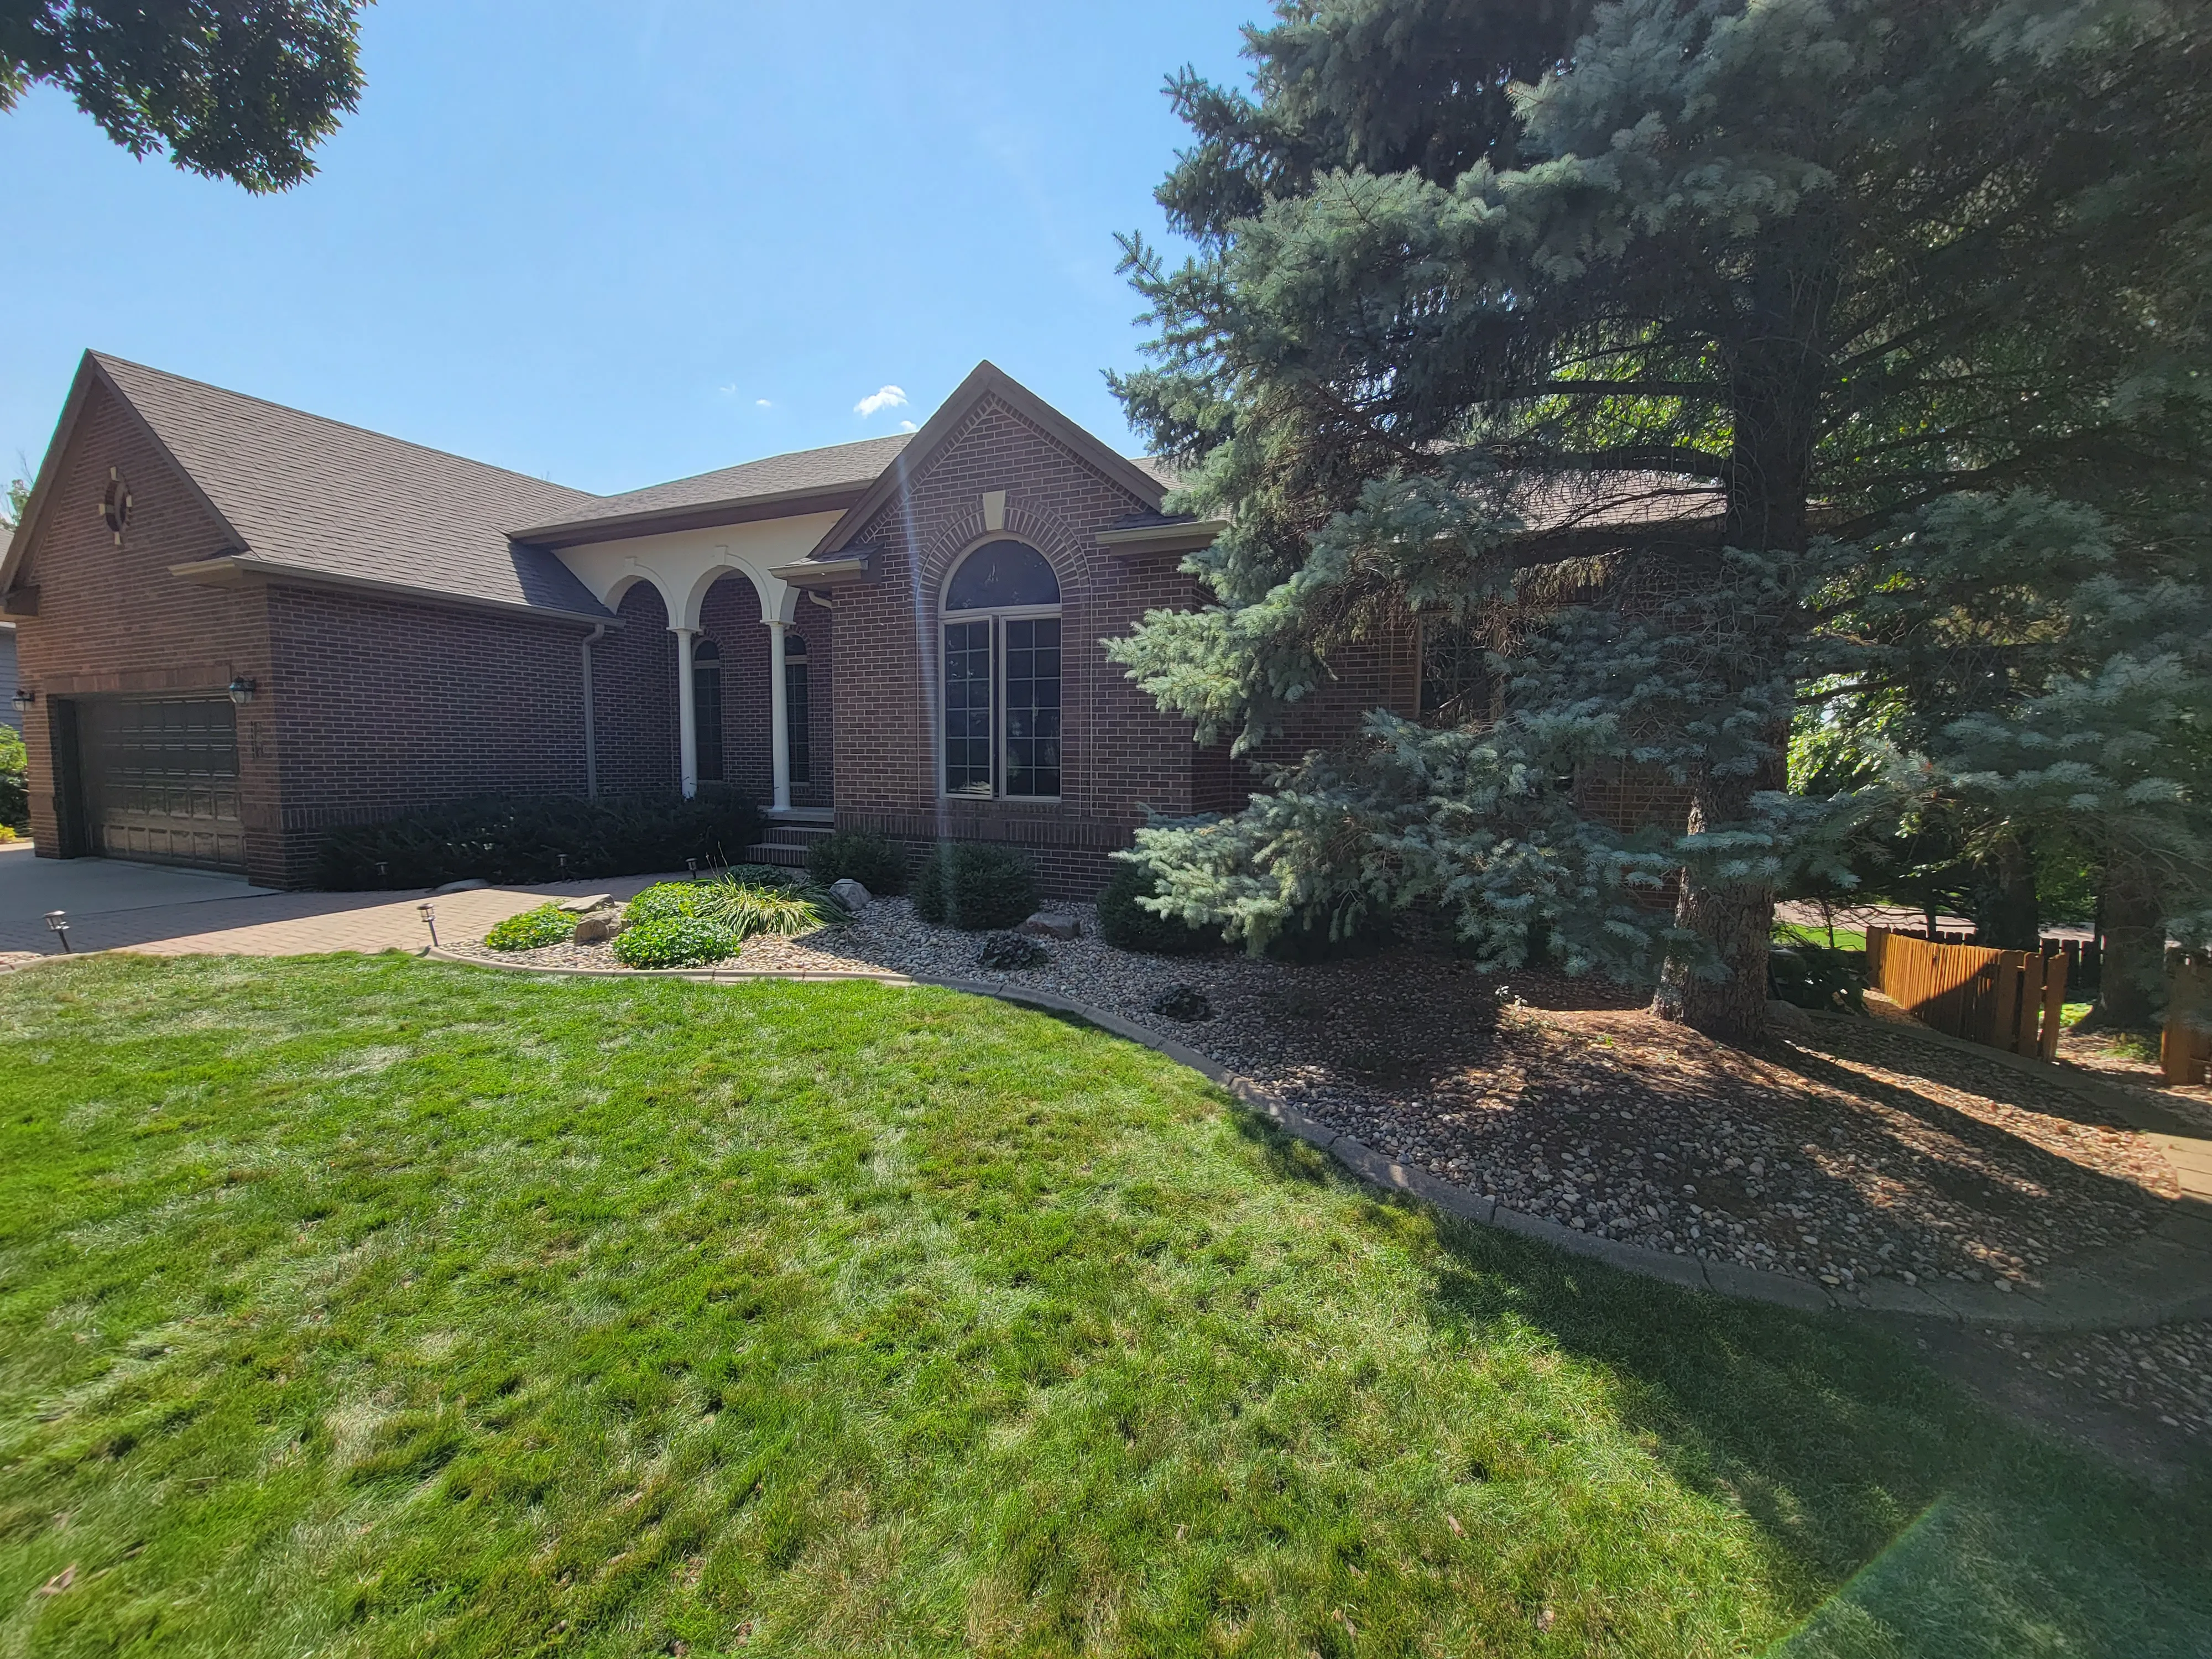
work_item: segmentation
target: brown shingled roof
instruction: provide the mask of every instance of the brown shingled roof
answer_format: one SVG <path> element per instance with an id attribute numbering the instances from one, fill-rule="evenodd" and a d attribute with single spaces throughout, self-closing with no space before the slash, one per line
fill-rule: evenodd
<path id="1" fill-rule="evenodd" d="M 518 523 L 573 511 L 598 499 L 581 492 L 100 354 L 88 354 L 88 366 L 103 377 L 139 416 L 240 539 L 242 565 L 270 565 L 312 575 L 419 589 L 489 602 L 586 615 L 607 614 L 584 586 L 552 554 L 511 544 L 507 531 Z"/>
<path id="2" fill-rule="evenodd" d="M 610 496 L 591 498 L 585 509 L 515 532 L 521 540 L 579 541 L 594 527 L 612 528 L 616 520 L 633 532 L 645 521 L 680 520 L 703 510 L 738 507 L 750 503 L 796 501 L 807 496 L 857 495 L 869 486 L 915 434 L 899 433 L 853 442 L 781 454 Z"/>

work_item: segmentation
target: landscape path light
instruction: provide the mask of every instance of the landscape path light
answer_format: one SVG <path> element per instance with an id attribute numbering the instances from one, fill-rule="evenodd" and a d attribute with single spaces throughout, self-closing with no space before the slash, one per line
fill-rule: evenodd
<path id="1" fill-rule="evenodd" d="M 428 931 L 433 950 L 440 948 L 434 924 L 434 908 L 430 902 L 425 902 L 419 904 L 417 908 Z"/>
<path id="2" fill-rule="evenodd" d="M 65 953 L 74 953 L 69 939 L 69 924 L 65 911 L 57 909 L 46 914 L 44 920 L 46 927 L 55 933 Z"/>

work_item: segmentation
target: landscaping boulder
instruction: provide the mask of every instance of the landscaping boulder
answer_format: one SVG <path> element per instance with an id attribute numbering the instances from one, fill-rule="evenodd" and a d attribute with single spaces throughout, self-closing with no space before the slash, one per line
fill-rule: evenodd
<path id="1" fill-rule="evenodd" d="M 609 909 L 586 915 L 577 923 L 574 935 L 574 943 L 584 945 L 604 943 L 616 937 L 623 930 L 623 923 L 621 912 Z"/>
<path id="2" fill-rule="evenodd" d="M 834 881 L 829 888 L 830 895 L 848 911 L 856 914 L 868 907 L 872 902 L 872 896 L 867 887 L 856 879 L 848 877 Z"/>
<path id="3" fill-rule="evenodd" d="M 448 882 L 432 890 L 434 896 L 487 889 L 490 884 L 486 879 L 472 878 Z"/>
<path id="4" fill-rule="evenodd" d="M 1081 936 L 1080 921 L 1073 915 L 1041 911 L 1032 915 L 1020 925 L 1017 931 L 1024 934 L 1061 940 L 1073 940 Z"/>
<path id="5" fill-rule="evenodd" d="M 576 896 L 559 901 L 556 908 L 563 913 L 581 916 L 610 906 L 613 903 L 612 895 L 604 893 Z"/>
<path id="6" fill-rule="evenodd" d="M 1184 1023 L 1196 1023 L 1211 1019 L 1215 1014 L 1208 1000 L 1197 988 L 1185 984 L 1173 987 L 1156 998 L 1150 1006 L 1151 1011 L 1165 1018 Z"/>
<path id="7" fill-rule="evenodd" d="M 1032 939 L 1017 933 L 1003 933 L 991 935 L 985 940 L 977 959 L 979 967 L 993 971 L 1010 971 L 1036 966 L 1046 959 L 1046 951 Z"/>

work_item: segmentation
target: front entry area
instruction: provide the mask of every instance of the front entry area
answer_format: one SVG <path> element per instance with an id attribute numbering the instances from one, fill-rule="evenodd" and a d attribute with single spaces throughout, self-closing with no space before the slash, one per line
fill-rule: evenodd
<path id="1" fill-rule="evenodd" d="M 76 852 L 100 857 L 243 873 L 246 865 L 234 708 L 227 698 L 138 700 L 85 698 L 71 704 L 82 829 Z"/>

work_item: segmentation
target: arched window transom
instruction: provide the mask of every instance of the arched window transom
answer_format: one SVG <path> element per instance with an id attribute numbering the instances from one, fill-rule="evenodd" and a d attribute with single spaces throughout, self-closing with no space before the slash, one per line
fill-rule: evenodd
<path id="1" fill-rule="evenodd" d="M 943 643 L 945 790 L 949 794 L 1051 799 L 1060 793 L 1061 736 L 1060 588 L 1050 565 L 1036 550 L 1016 540 L 998 540 L 977 548 L 963 560 L 945 588 Z"/>

